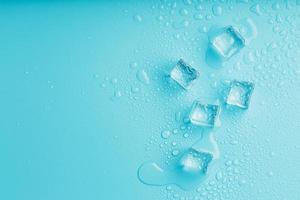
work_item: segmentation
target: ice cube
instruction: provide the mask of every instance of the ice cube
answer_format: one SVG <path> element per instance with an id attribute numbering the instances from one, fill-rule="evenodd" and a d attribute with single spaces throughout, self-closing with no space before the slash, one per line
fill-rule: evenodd
<path id="1" fill-rule="evenodd" d="M 210 44 L 212 48 L 218 55 L 222 57 L 222 59 L 227 60 L 240 51 L 245 45 L 245 39 L 241 36 L 239 32 L 231 26 L 230 26 L 222 28 L 218 31 L 214 35 L 210 40 Z"/>
<path id="2" fill-rule="evenodd" d="M 198 101 L 194 101 L 192 108 L 189 115 L 189 119 L 192 124 L 200 126 L 210 127 L 214 127 L 215 123 L 218 118 L 220 109 L 218 105 L 207 104 L 203 104 Z"/>
<path id="3" fill-rule="evenodd" d="M 250 82 L 244 81 L 239 81 L 235 80 L 231 82 L 226 99 L 226 102 L 227 104 L 232 106 L 236 106 L 243 109 L 247 109 L 249 106 L 251 96 L 254 88 L 254 84 Z"/>
<path id="4" fill-rule="evenodd" d="M 173 80 L 174 80 L 181 86 L 185 89 L 189 89 L 195 80 L 198 78 L 199 74 L 196 69 L 187 64 L 183 59 L 180 59 L 176 65 L 172 70 L 170 75 Z"/>
<path id="5" fill-rule="evenodd" d="M 186 173 L 194 175 L 196 174 L 200 175 L 204 175 L 206 174 L 209 163 L 212 161 L 213 157 L 210 153 L 198 151 L 192 148 L 190 148 L 185 152 L 184 152 L 179 161 L 179 166 L 180 170 Z"/>

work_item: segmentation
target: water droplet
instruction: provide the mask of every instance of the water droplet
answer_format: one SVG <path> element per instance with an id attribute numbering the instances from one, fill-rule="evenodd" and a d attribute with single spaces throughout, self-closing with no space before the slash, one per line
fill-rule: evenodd
<path id="1" fill-rule="evenodd" d="M 232 165 L 232 161 L 230 160 L 229 160 L 224 164 L 227 166 L 231 166 Z"/>
<path id="2" fill-rule="evenodd" d="M 173 156 L 177 156 L 179 154 L 179 150 L 175 149 L 177 150 L 173 150 L 172 153 Z"/>
<path id="3" fill-rule="evenodd" d="M 145 84 L 149 84 L 150 82 L 149 76 L 148 75 L 144 69 L 141 69 L 140 71 L 139 69 L 136 76 L 139 81 Z"/>
<path id="4" fill-rule="evenodd" d="M 137 67 L 137 62 L 133 62 L 131 63 L 130 64 L 130 68 L 132 68 L 133 69 Z"/>
<path id="5" fill-rule="evenodd" d="M 232 140 L 231 139 L 230 144 L 234 145 L 238 144 L 238 141 L 236 140 Z"/>
<path id="6" fill-rule="evenodd" d="M 216 175 L 216 180 L 219 181 L 223 179 L 223 175 L 222 172 L 218 172 Z"/>
<path id="7" fill-rule="evenodd" d="M 173 134 L 178 134 L 179 130 L 178 132 L 178 129 L 174 129 L 173 132 Z"/>
<path id="8" fill-rule="evenodd" d="M 223 14 L 222 13 L 223 11 L 221 6 L 219 5 L 215 5 L 212 7 L 212 11 L 215 16 L 219 16 Z"/>
<path id="9" fill-rule="evenodd" d="M 140 22 L 142 21 L 142 17 L 139 15 L 135 15 L 134 18 L 135 21 Z"/>
<path id="10" fill-rule="evenodd" d="M 177 21 L 173 22 L 173 28 L 178 29 L 184 28 L 189 26 L 189 21 L 185 20 L 181 20 L 183 21 Z"/>
<path id="11" fill-rule="evenodd" d="M 141 90 L 137 87 L 131 87 L 132 94 L 133 93 L 137 93 Z"/>
<path id="12" fill-rule="evenodd" d="M 189 5 L 193 4 L 192 3 L 192 0 L 183 0 L 184 4 Z"/>
<path id="13" fill-rule="evenodd" d="M 99 74 L 94 74 L 94 78 L 97 79 L 99 78 Z"/>
<path id="14" fill-rule="evenodd" d="M 203 19 L 203 15 L 199 13 L 198 13 L 194 15 L 194 19 L 197 20 L 202 20 Z"/>
<path id="15" fill-rule="evenodd" d="M 171 186 L 167 186 L 166 189 L 167 190 L 169 191 L 173 189 L 172 188 Z"/>
<path id="16" fill-rule="evenodd" d="M 171 131 L 167 130 L 165 130 L 161 132 L 161 137 L 164 139 L 166 139 L 170 137 L 171 133 Z"/>
<path id="17" fill-rule="evenodd" d="M 112 84 L 117 84 L 118 80 L 117 78 L 112 78 L 111 81 Z"/>
<path id="18" fill-rule="evenodd" d="M 275 174 L 271 171 L 269 171 L 268 174 L 269 177 L 271 177 Z"/>
<path id="19" fill-rule="evenodd" d="M 249 53 L 244 55 L 244 61 L 247 65 L 248 64 L 255 62 L 255 54 L 253 52 L 249 52 Z"/>
<path id="20" fill-rule="evenodd" d="M 118 98 L 122 96 L 122 95 L 121 91 L 117 90 L 116 92 L 115 90 L 114 96 Z"/>
<path id="21" fill-rule="evenodd" d="M 254 13 L 259 16 L 262 14 L 261 11 L 260 5 L 258 4 L 254 4 L 254 5 L 250 7 L 250 11 Z"/>
<path id="22" fill-rule="evenodd" d="M 161 15 L 159 15 L 157 18 L 158 21 L 161 21 L 165 18 Z"/>
<path id="23" fill-rule="evenodd" d="M 180 10 L 180 15 L 184 16 L 188 15 L 188 11 L 187 10 L 183 8 L 183 9 Z"/>
<path id="24" fill-rule="evenodd" d="M 175 115 L 175 119 L 178 123 L 180 121 L 182 116 L 181 112 L 176 112 Z"/>
<path id="25" fill-rule="evenodd" d="M 280 7 L 279 3 L 274 3 L 272 7 L 274 10 L 279 10 L 280 8 Z"/>

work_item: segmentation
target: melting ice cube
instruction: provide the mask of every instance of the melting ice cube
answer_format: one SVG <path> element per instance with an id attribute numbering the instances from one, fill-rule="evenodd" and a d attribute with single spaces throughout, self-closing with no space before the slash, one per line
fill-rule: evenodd
<path id="1" fill-rule="evenodd" d="M 204 152 L 198 151 L 192 148 L 189 148 L 182 156 L 179 161 L 179 167 L 182 171 L 192 175 L 198 174 L 199 175 L 204 175 L 206 174 L 209 163 L 211 162 L 213 157 L 211 154 Z"/>
<path id="2" fill-rule="evenodd" d="M 225 60 L 227 60 L 240 51 L 245 45 L 245 41 L 238 31 L 231 26 L 229 26 L 221 29 L 214 33 L 213 37 L 210 38 L 210 43 L 213 50 Z"/>
<path id="3" fill-rule="evenodd" d="M 230 86 L 226 99 L 226 103 L 229 105 L 236 106 L 241 108 L 246 109 L 249 107 L 250 99 L 254 88 L 254 84 L 250 82 L 244 81 L 239 81 L 235 80 L 231 82 Z"/>
<path id="4" fill-rule="evenodd" d="M 199 74 L 196 69 L 195 69 L 189 65 L 184 61 L 181 58 L 176 65 L 172 70 L 170 75 L 173 80 L 174 80 L 181 86 L 185 89 L 189 89 L 194 81 L 198 78 Z"/>
<path id="5" fill-rule="evenodd" d="M 190 118 L 191 123 L 200 126 L 212 127 L 214 126 L 217 119 L 218 119 L 219 113 L 220 110 L 218 105 L 206 104 L 202 104 L 198 101 L 195 101 L 192 106 L 192 108 L 189 115 L 189 120 Z"/>

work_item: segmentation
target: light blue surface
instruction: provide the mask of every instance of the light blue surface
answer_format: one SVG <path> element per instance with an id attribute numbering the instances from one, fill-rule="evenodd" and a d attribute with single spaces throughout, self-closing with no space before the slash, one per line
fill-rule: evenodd
<path id="1" fill-rule="evenodd" d="M 97 199 L 127 200 L 180 199 L 214 199 L 225 200 L 280 199 L 299 200 L 300 176 L 299 170 L 300 164 L 300 94 L 300 1 L 217 1 L 213 3 L 193 1 L 109 1 L 33 1 L 0 1 L 0 93 L 0 199 L 10 200 Z M 189 147 L 204 134 L 202 129 L 188 126 L 183 122 L 195 98 L 211 102 L 221 98 L 223 83 L 235 79 L 254 82 L 255 86 L 249 109 L 233 111 L 223 108 L 221 115 L 221 126 L 213 130 L 220 152 L 220 166 L 217 173 L 211 175 L 195 190 L 185 191 L 175 186 L 154 187 L 143 184 L 137 179 L 137 170 L 142 163 L 155 161 L 164 164 L 171 159 L 173 150 L 181 151 Z M 247 46 L 222 66 L 211 67 L 205 62 L 208 42 L 207 33 L 211 26 L 240 25 L 251 24 L 245 28 L 255 26 L 258 34 L 250 34 Z M 183 58 L 200 72 L 199 78 L 190 90 L 186 91 L 169 81 L 166 76 L 179 59 Z M 161 132 L 168 130 L 174 133 L 166 139 L 161 137 Z"/>

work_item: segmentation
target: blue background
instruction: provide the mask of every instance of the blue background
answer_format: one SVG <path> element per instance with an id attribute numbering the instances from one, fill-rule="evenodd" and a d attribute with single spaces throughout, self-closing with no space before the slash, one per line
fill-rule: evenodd
<path id="1" fill-rule="evenodd" d="M 251 199 L 299 199 L 300 177 L 299 169 L 300 165 L 300 94 L 300 1 L 170 1 L 0 1 L 0 191 L 0 200 L 101 199 L 151 200 L 156 199 L 216 199 L 220 200 Z M 223 81 L 232 79 L 250 80 L 256 84 L 248 111 L 232 112 L 223 108 L 221 116 L 222 126 L 213 130 L 222 155 L 219 176 L 213 175 L 196 190 L 184 191 L 177 187 L 155 187 L 142 184 L 137 177 L 137 169 L 143 162 L 154 161 L 163 163 L 168 160 L 172 150 L 187 148 L 199 138 L 202 132 L 197 129 L 186 127 L 182 120 L 194 99 L 219 99 Z M 219 68 L 209 66 L 204 62 L 208 39 L 206 31 L 215 24 L 235 24 L 245 18 L 251 18 L 257 28 L 257 37 L 236 56 Z M 183 58 L 200 71 L 200 78 L 192 89 L 187 92 L 167 81 L 166 75 L 179 58 Z M 167 139 L 161 139 L 161 131 L 176 129 L 178 133 Z M 222 13 L 214 12 L 214 6 L 222 7 Z"/>

